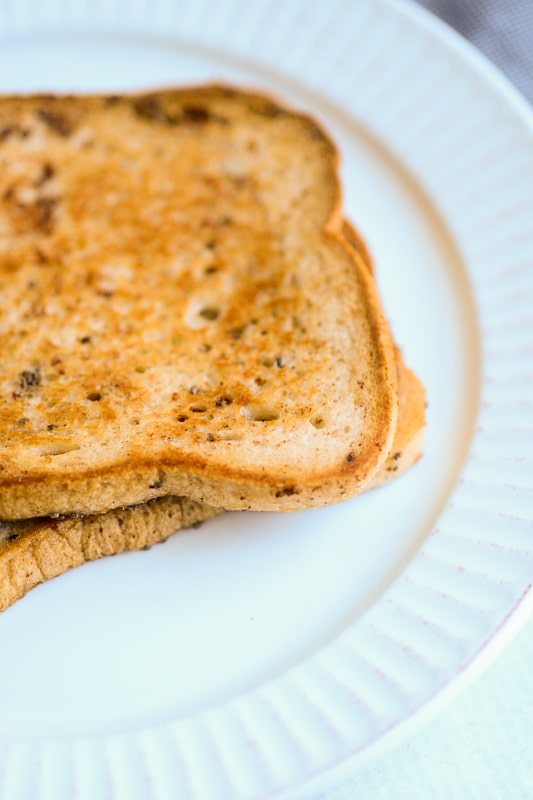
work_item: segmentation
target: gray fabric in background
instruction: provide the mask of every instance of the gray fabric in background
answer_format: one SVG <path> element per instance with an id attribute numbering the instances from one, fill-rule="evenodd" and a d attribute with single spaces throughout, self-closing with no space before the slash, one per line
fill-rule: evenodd
<path id="1" fill-rule="evenodd" d="M 533 103 L 533 0 L 416 0 L 423 6 L 441 18 L 473 43 L 507 76 L 529 101 Z"/>

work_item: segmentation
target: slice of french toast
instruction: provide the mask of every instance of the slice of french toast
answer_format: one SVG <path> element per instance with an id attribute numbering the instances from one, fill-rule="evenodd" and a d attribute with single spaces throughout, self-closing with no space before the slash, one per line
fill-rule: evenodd
<path id="1" fill-rule="evenodd" d="M 345 500 L 369 486 L 390 455 L 399 415 L 394 347 L 373 277 L 344 241 L 341 195 L 335 147 L 315 121 L 259 95 L 215 86 L 138 95 L 78 97 L 8 97 L 0 99 L 0 345 L 3 361 L 0 382 L 0 518 L 13 519 L 62 514 L 96 514 L 168 494 L 228 509 L 293 510 Z"/>

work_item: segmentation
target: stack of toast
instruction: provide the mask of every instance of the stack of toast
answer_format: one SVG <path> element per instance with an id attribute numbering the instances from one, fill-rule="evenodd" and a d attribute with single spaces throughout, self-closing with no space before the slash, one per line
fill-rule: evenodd
<path id="1" fill-rule="evenodd" d="M 344 216 L 337 150 L 328 135 L 312 119 L 260 94 L 211 85 L 131 95 L 7 97 L 0 99 L 0 503 L 0 609 L 4 609 L 36 585 L 86 561 L 128 549 L 141 549 L 226 510 L 295 511 L 343 501 L 402 473 L 420 457 L 425 423 L 425 391 L 419 379 L 405 364 L 384 316 L 368 250 Z"/>

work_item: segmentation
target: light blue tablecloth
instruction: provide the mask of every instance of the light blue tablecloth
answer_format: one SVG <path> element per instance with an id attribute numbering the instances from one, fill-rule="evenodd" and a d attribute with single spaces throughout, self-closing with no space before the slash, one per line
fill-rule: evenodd
<path id="1" fill-rule="evenodd" d="M 350 779 L 318 793 L 309 792 L 308 800 L 449 800 L 533 800 L 533 621 L 531 621 L 488 669 L 465 691 L 434 719 L 419 729 L 402 743 L 354 772 Z M 419 0 L 421 4 L 453 26 L 488 56 L 528 99 L 533 103 L 533 0 Z"/>

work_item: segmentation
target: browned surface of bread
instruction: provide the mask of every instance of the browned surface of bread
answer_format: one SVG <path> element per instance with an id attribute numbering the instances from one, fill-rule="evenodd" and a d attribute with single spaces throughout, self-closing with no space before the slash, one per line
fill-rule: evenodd
<path id="1" fill-rule="evenodd" d="M 345 244 L 335 148 L 315 122 L 256 95 L 214 86 L 141 96 L 74 98 L 5 98 L 0 100 L 0 344 L 3 360 L 0 382 L 0 518 L 34 517 L 56 513 L 96 513 L 165 495 L 185 496 L 221 507 L 290 510 L 335 502 L 357 494 L 368 485 L 389 455 L 396 427 L 398 399 L 393 345 L 370 272 Z"/>
<path id="2" fill-rule="evenodd" d="M 216 515 L 220 511 L 186 498 L 169 496 L 152 500 L 132 508 L 116 509 L 100 515 L 51 519 L 44 518 L 11 522 L 0 522 L 0 611 L 4 610 L 36 586 L 88 561 L 130 550 L 144 549 L 164 540 L 177 531 L 200 523 Z"/>

